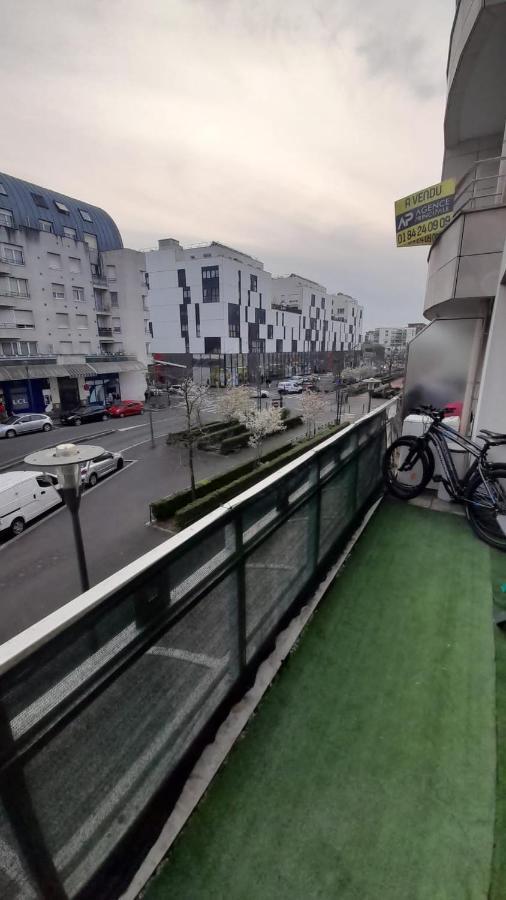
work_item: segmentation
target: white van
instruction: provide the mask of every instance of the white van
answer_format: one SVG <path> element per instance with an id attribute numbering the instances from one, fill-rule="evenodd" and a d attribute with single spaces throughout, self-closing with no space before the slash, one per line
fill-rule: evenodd
<path id="1" fill-rule="evenodd" d="M 24 529 L 27 523 L 62 503 L 62 499 L 57 489 L 58 481 L 55 476 L 45 472 L 23 471 L 17 471 L 0 474 L 0 533 L 9 530 L 15 535 L 20 534 Z"/>
<path id="2" fill-rule="evenodd" d="M 280 381 L 277 386 L 278 393 L 302 393 L 303 389 L 303 385 L 302 380 L 291 380 Z"/>

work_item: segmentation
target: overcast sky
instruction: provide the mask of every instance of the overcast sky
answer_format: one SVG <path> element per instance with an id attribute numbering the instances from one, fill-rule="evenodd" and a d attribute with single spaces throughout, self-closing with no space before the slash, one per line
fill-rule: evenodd
<path id="1" fill-rule="evenodd" d="M 392 209 L 395 198 L 440 180 L 446 56 L 455 0 L 253 0 L 17 0 L 1 0 L 2 25 L 0 31 L 3 89 L 0 167 L 6 172 L 104 207 L 118 223 L 126 246 L 140 249 L 155 246 L 159 237 L 176 237 L 183 243 L 216 239 L 258 256 L 272 273 L 296 272 L 357 297 L 365 304 L 367 327 L 420 320 L 425 283 L 427 248 L 396 249 Z"/>

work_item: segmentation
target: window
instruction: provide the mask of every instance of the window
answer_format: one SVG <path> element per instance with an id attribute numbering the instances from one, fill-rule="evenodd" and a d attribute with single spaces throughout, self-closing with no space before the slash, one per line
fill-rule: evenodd
<path id="1" fill-rule="evenodd" d="M 54 299 L 65 299 L 65 292 L 64 285 L 59 283 L 52 283 L 52 295 Z"/>
<path id="2" fill-rule="evenodd" d="M 81 209 L 79 209 L 79 211 L 83 220 L 90 223 L 94 221 L 93 220 L 90 214 L 90 213 L 85 210 Z"/>
<path id="3" fill-rule="evenodd" d="M 180 320 L 181 336 L 184 337 L 188 336 L 188 313 L 186 305 L 180 305 L 179 309 L 180 311 Z"/>
<path id="4" fill-rule="evenodd" d="M 73 346 L 71 341 L 60 341 L 59 344 L 59 352 L 63 354 L 71 354 L 73 351 Z"/>
<path id="5" fill-rule="evenodd" d="M 257 292 L 257 276 L 252 274 L 250 274 L 250 290 L 254 292 Z"/>
<path id="6" fill-rule="evenodd" d="M 241 282 L 241 270 L 238 270 L 238 296 L 239 304 L 241 304 L 242 285 Z"/>
<path id="7" fill-rule="evenodd" d="M 273 325 L 269 324 L 267 326 L 267 338 L 269 339 L 273 339 Z"/>
<path id="8" fill-rule="evenodd" d="M 29 296 L 28 287 L 28 282 L 26 279 L 9 276 L 0 277 L 0 294 L 10 296 L 27 297 Z"/>
<path id="9" fill-rule="evenodd" d="M 88 232 L 83 232 L 83 239 L 86 244 L 90 250 L 97 250 L 98 248 L 97 239 L 96 235 Z"/>
<path id="10" fill-rule="evenodd" d="M 114 265 L 107 265 L 106 267 L 106 271 L 107 279 L 110 281 L 116 281 L 116 266 Z"/>
<path id="11" fill-rule="evenodd" d="M 4 261 L 16 265 L 24 265 L 24 260 L 23 249 L 24 248 L 4 243 L 0 245 L 0 258 Z"/>
<path id="12" fill-rule="evenodd" d="M 178 287 L 183 288 L 187 287 L 186 286 L 186 273 L 185 269 L 178 269 L 177 271 L 178 283 Z"/>
<path id="13" fill-rule="evenodd" d="M 258 324 L 265 324 L 266 318 L 266 313 L 265 309 L 255 308 L 255 322 Z"/>
<path id="14" fill-rule="evenodd" d="M 72 298 L 74 301 L 81 302 L 85 301 L 84 290 L 82 287 L 72 286 Z"/>
<path id="15" fill-rule="evenodd" d="M 196 304 L 195 305 L 195 317 L 196 333 L 196 337 L 200 337 L 200 308 L 198 303 Z"/>
<path id="16" fill-rule="evenodd" d="M 321 299 L 321 307 L 324 308 L 325 308 L 325 299 L 323 296 Z"/>
<path id="17" fill-rule="evenodd" d="M 0 341 L 0 354 L 6 356 L 26 356 L 37 355 L 37 341 Z"/>
<path id="18" fill-rule="evenodd" d="M 64 226 L 63 230 L 64 234 L 64 236 L 69 237 L 67 238 L 77 239 L 77 233 L 75 228 L 68 226 Z"/>
<path id="19" fill-rule="evenodd" d="M 68 313 L 56 313 L 56 321 L 58 329 L 69 329 L 69 317 Z"/>
<path id="20" fill-rule="evenodd" d="M 282 353 L 283 351 L 283 339 L 276 339 L 276 352 L 278 353 Z M 295 344 L 297 343 L 295 342 L 291 342 Z"/>
<path id="21" fill-rule="evenodd" d="M 54 233 L 54 227 L 52 222 L 47 220 L 41 219 L 39 219 L 39 227 L 41 231 L 49 233 Z"/>
<path id="22" fill-rule="evenodd" d="M 4 209 L 0 208 L 0 224 L 9 227 L 13 227 L 14 223 L 12 210 Z"/>
<path id="23" fill-rule="evenodd" d="M 315 294 L 312 294 L 311 297 L 311 306 L 314 307 L 315 305 Z"/>
<path id="24" fill-rule="evenodd" d="M 81 273 L 81 262 L 80 258 L 69 257 L 69 268 L 71 273 L 76 274 Z"/>
<path id="25" fill-rule="evenodd" d="M 91 353 L 91 343 L 88 341 L 80 341 L 79 344 L 79 352 L 86 355 L 87 354 Z"/>
<path id="26" fill-rule="evenodd" d="M 77 328 L 80 329 L 87 329 L 88 327 L 88 316 L 85 314 L 77 314 L 76 316 L 76 320 Z M 57 316 L 59 315 L 61 314 L 57 314 Z"/>
<path id="27" fill-rule="evenodd" d="M 7 196 L 7 191 L 4 186 L 3 183 L 0 182 L 0 195 L 4 195 Z"/>
<path id="28" fill-rule="evenodd" d="M 292 340 L 292 353 L 296 353 L 297 351 L 297 340 Z"/>
<path id="29" fill-rule="evenodd" d="M 54 200 L 54 204 L 58 211 L 64 214 L 69 214 L 69 211 L 70 212 L 68 208 L 63 202 Z"/>
<path id="30" fill-rule="evenodd" d="M 218 266 L 210 266 L 206 267 L 202 267 L 202 279 L 206 280 L 219 279 L 219 270 Z"/>
<path id="31" fill-rule="evenodd" d="M 117 307 L 119 306 L 118 297 L 118 293 L 116 292 L 110 292 L 111 304 L 112 307 Z"/>
<path id="32" fill-rule="evenodd" d="M 32 199 L 37 206 L 41 208 L 49 208 L 46 200 L 43 195 L 39 194 L 40 193 L 31 192 Z"/>
<path id="33" fill-rule="evenodd" d="M 217 354 L 221 353 L 221 337 L 204 337 L 204 352 L 207 354 Z"/>
<path id="34" fill-rule="evenodd" d="M 184 287 L 183 290 L 183 300 L 186 304 L 191 302 L 191 288 L 189 287 Z"/>
<path id="35" fill-rule="evenodd" d="M 48 252 L 47 254 L 48 264 L 49 268 L 54 269 L 62 269 L 61 260 L 61 255 L 56 253 Z"/>
<path id="36" fill-rule="evenodd" d="M 112 320 L 112 324 L 113 332 L 117 333 L 121 333 L 121 319 L 118 317 L 113 317 Z"/>

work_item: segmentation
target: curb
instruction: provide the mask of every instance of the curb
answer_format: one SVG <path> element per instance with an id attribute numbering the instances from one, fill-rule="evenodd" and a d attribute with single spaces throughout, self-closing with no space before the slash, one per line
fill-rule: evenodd
<path id="1" fill-rule="evenodd" d="M 109 430 L 104 430 L 75 439 L 73 442 L 77 444 L 82 443 L 101 437 L 116 433 L 116 429 L 107 429 Z M 24 455 L 12 459 L 4 463 L 0 464 L 0 472 L 6 469 L 10 469 L 14 465 L 24 462 Z M 48 447 L 43 449 L 49 449 Z"/>

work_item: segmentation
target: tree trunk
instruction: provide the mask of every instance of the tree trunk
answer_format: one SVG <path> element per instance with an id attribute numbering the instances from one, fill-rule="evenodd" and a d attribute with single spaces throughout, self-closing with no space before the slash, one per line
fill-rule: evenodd
<path id="1" fill-rule="evenodd" d="M 194 469 L 193 454 L 193 441 L 190 436 L 188 446 L 188 459 L 190 471 L 191 485 L 192 500 L 196 500 L 196 489 Z"/>

